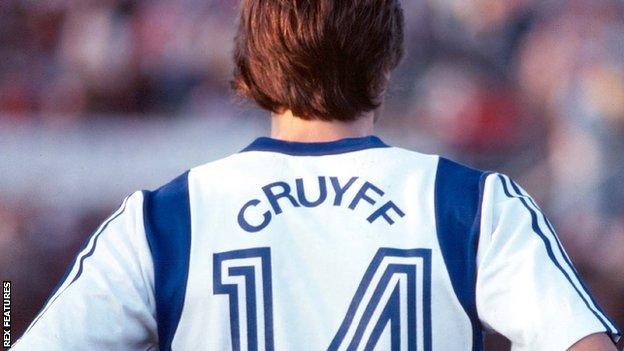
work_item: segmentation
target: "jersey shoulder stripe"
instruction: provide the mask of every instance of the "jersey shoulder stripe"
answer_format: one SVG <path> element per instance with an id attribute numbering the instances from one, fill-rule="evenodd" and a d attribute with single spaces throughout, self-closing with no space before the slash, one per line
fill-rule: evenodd
<path id="1" fill-rule="evenodd" d="M 477 268 L 476 259 L 480 234 L 481 208 L 485 180 L 490 173 L 479 171 L 440 157 L 437 170 L 435 184 L 435 209 L 438 240 L 454 291 L 470 320 L 473 333 L 473 345 L 472 350 L 479 351 L 483 349 L 483 330 L 477 313 L 476 300 L 476 288 Z"/>
<path id="2" fill-rule="evenodd" d="M 185 296 L 189 269 L 191 238 L 190 209 L 190 202 L 188 188 L 188 171 L 166 185 L 153 192 L 144 191 L 144 226 L 154 265 L 154 285 L 160 350 L 170 350 L 171 346 L 182 312 Z"/>
<path id="3" fill-rule="evenodd" d="M 583 302 L 592 313 L 600 322 L 611 336 L 619 335 L 619 331 L 613 322 L 604 313 L 594 299 L 585 284 L 576 271 L 564 250 L 547 218 L 539 208 L 532 198 L 522 192 L 520 187 L 511 179 L 503 175 L 498 175 L 503 186 L 503 191 L 508 198 L 516 199 L 521 202 L 525 209 L 530 213 L 532 226 L 534 233 L 538 235 L 543 242 L 548 255 L 552 262 L 572 286 Z M 541 214 L 548 229 L 543 230 L 539 222 L 538 214 Z M 562 264 L 557 256 L 562 256 L 564 263 Z M 555 244 L 552 243 L 553 237 Z"/>
<path id="4" fill-rule="evenodd" d="M 29 332 L 50 307 L 59 296 L 82 275 L 85 259 L 93 255 L 97 246 L 97 242 L 102 233 L 105 231 L 109 224 L 125 212 L 129 197 L 126 197 L 120 207 L 103 222 L 94 233 L 93 232 L 83 244 L 79 251 L 55 287 L 40 311 L 25 332 L 25 334 Z M 72 277 L 70 281 L 70 276 Z"/>

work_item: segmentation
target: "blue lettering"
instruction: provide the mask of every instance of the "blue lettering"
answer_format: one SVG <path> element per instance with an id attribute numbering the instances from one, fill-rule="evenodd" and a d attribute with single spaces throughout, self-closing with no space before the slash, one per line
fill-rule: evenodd
<path id="1" fill-rule="evenodd" d="M 343 196 L 347 190 L 351 187 L 358 178 L 359 177 L 352 177 L 344 187 L 341 186 L 337 177 L 332 177 L 330 178 L 332 186 L 335 192 L 334 206 L 340 206 L 342 203 Z"/>
<path id="2" fill-rule="evenodd" d="M 285 198 L 289 200 L 294 207 L 300 207 L 300 206 L 292 195 L 290 195 L 291 188 L 287 183 L 283 182 L 277 182 L 267 185 L 262 188 L 268 200 L 276 215 L 282 214 L 282 210 L 278 202 L 279 198 Z M 278 187 L 282 187 L 282 192 L 278 194 L 274 193 L 272 189 Z"/>
<path id="3" fill-rule="evenodd" d="M 326 200 L 327 196 L 327 190 L 326 181 L 325 177 L 320 176 L 322 177 L 318 177 L 319 185 L 319 193 L 320 191 L 319 198 L 315 201 L 312 202 L 306 199 L 304 187 L 303 179 L 296 179 L 296 183 L 297 193 L 300 204 L 306 207 L 310 207 L 310 208 L 318 206 Z"/>
<path id="4" fill-rule="evenodd" d="M 333 206 L 342 206 L 345 195 L 353 186 L 359 177 L 352 177 L 343 185 L 338 177 L 330 177 L 320 176 L 317 178 L 319 189 L 318 195 L 311 194 L 309 185 L 306 194 L 306 184 L 303 178 L 295 178 L 296 189 L 292 189 L 288 183 L 283 181 L 275 182 L 262 187 L 267 203 L 264 207 L 270 207 L 266 212 L 262 213 L 255 209 L 249 211 L 251 207 L 258 207 L 265 200 L 253 199 L 244 204 L 238 214 L 238 222 L 241 228 L 250 233 L 256 233 L 266 228 L 271 223 L 272 217 L 283 213 L 284 198 L 295 208 L 303 207 L 312 208 L 322 205 L 329 198 L 327 181 L 328 177 L 334 192 Z M 375 205 L 385 196 L 385 192 L 370 182 L 365 181 L 353 197 L 348 208 L 354 211 L 363 200 L 373 207 L 373 213 L 365 219 L 370 223 L 374 223 L 381 217 L 390 225 L 394 224 L 396 220 L 406 215 L 393 201 L 387 201 L 380 207 Z M 247 220 L 252 216 L 252 221 Z M 258 225 L 260 218 L 260 214 L 262 219 Z"/>
<path id="5" fill-rule="evenodd" d="M 239 212 L 238 217 L 238 222 L 242 229 L 248 232 L 253 233 L 258 232 L 267 227 L 271 220 L 272 216 L 270 211 L 266 211 L 263 215 L 263 220 L 261 224 L 256 226 L 250 224 L 245 218 L 245 213 L 248 208 L 252 206 L 256 206 L 261 203 L 259 200 L 255 199 L 248 202 L 243 206 Z"/>
<path id="6" fill-rule="evenodd" d="M 374 185 L 369 182 L 365 182 L 361 189 L 358 192 L 354 198 L 349 206 L 350 209 L 353 210 L 355 209 L 361 200 L 364 200 L 370 204 L 375 206 L 376 201 L 367 195 L 367 191 L 371 190 L 378 194 L 378 195 L 383 196 L 385 193 Z"/>
<path id="7" fill-rule="evenodd" d="M 405 213 L 397 206 L 391 201 L 389 201 L 377 210 L 367 218 L 368 223 L 373 223 L 377 219 L 382 216 L 391 226 L 395 223 L 388 213 L 388 211 L 392 210 L 401 217 L 405 217 Z"/>

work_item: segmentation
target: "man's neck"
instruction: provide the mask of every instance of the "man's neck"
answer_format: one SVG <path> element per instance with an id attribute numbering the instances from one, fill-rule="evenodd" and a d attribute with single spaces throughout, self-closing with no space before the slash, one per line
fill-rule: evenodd
<path id="1" fill-rule="evenodd" d="M 346 138 L 352 138 L 368 136 L 373 134 L 374 126 L 374 113 L 369 113 L 351 122 L 332 121 L 310 120 L 305 120 L 294 116 L 290 110 L 280 114 L 272 114 L 271 137 L 275 139 L 297 142 L 327 142 L 334 141 Z"/>

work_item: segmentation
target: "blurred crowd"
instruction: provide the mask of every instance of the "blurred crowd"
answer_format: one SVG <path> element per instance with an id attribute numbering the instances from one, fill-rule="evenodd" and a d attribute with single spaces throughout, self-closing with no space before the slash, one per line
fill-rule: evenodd
<path id="1" fill-rule="evenodd" d="M 69 120 L 83 118 L 90 113 L 141 114 L 163 113 L 170 114 L 209 105 L 211 100 L 221 100 L 228 95 L 231 40 L 237 2 L 229 0 L 139 1 L 113 0 L 64 0 L 30 1 L 10 0 L 0 2 L 0 111 L 12 113 L 16 118 L 32 118 L 32 112 L 38 112 L 39 117 Z"/>
<path id="2" fill-rule="evenodd" d="M 616 0 L 403 0 L 407 24 L 407 54 L 390 87 L 380 123 L 383 130 L 429 152 L 442 153 L 479 168 L 501 170 L 515 177 L 539 202 L 555 224 L 568 252 L 606 310 L 624 326 L 624 109 L 624 3 Z M 172 119 L 205 114 L 216 106 L 226 115 L 236 108 L 228 86 L 232 69 L 231 54 L 238 0 L 52 0 L 40 1 L 4 0 L 0 2 L 0 129 L 25 123 L 46 126 L 84 123 L 94 116 L 109 118 L 147 119 L 162 115 Z M 0 187 L 0 274 L 26 274 L 29 278 L 17 299 L 23 300 L 22 322 L 32 317 L 85 236 L 104 216 L 101 208 L 60 216 L 47 213 L 31 203 L 3 202 Z M 48 241 L 45 232 L 65 233 L 65 241 Z M 4 268 L 19 263 L 19 270 Z"/>

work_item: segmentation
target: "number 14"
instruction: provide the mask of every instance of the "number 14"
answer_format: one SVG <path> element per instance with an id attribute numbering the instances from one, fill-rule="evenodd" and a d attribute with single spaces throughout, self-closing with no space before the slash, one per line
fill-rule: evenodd
<path id="1" fill-rule="evenodd" d="M 342 322 L 327 351 L 374 350 L 384 330 L 389 324 L 391 340 L 391 350 L 410 351 L 422 350 L 431 351 L 431 249 L 403 249 L 381 248 L 377 252 L 365 272 Z M 214 293 L 228 295 L 229 302 L 232 345 L 234 351 L 247 350 L 254 351 L 261 350 L 274 351 L 271 264 L 271 248 L 255 248 L 214 254 Z M 238 297 L 244 292 L 244 300 Z"/>

